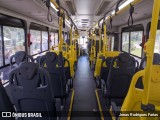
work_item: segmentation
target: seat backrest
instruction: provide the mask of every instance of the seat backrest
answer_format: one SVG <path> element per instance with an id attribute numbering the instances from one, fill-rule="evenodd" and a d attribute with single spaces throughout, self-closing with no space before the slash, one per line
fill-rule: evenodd
<path id="1" fill-rule="evenodd" d="M 27 61 L 31 60 L 29 61 L 34 62 L 33 57 L 29 55 L 26 55 L 28 54 L 24 51 L 19 51 L 14 54 L 16 55 L 12 55 L 10 58 L 10 65 L 11 69 L 15 68 L 13 66 L 14 63 L 15 62 L 17 66 L 22 62 Z M 13 63 L 13 59 L 14 61 Z"/>
<path id="2" fill-rule="evenodd" d="M 69 60 L 65 59 L 67 58 L 62 58 L 64 59 L 64 66 L 65 70 L 66 80 L 71 79 L 70 64 Z"/>
<path id="3" fill-rule="evenodd" d="M 11 96 L 13 103 L 15 106 L 17 111 L 20 112 L 27 112 L 31 111 L 40 112 L 45 112 L 49 117 L 44 120 L 56 119 L 52 116 L 54 118 L 51 118 L 51 114 L 55 116 L 55 111 L 54 95 L 50 83 L 51 85 L 51 80 L 49 74 L 46 70 L 39 67 L 36 63 L 26 62 L 21 62 L 19 66 L 12 70 L 9 75 L 9 80 L 10 86 Z"/>
<path id="4" fill-rule="evenodd" d="M 64 60 L 62 56 L 58 56 L 56 53 L 52 52 L 48 52 L 43 56 L 42 56 L 40 61 L 44 61 L 42 62 L 44 63 L 39 65 L 44 68 L 49 72 L 51 79 L 52 87 L 53 85 L 54 96 L 58 98 L 63 97 L 66 95 L 66 82 L 65 73 L 64 64 Z"/>
<path id="5" fill-rule="evenodd" d="M 109 72 L 107 82 L 107 96 L 110 98 L 124 98 L 126 95 L 128 91 L 129 86 L 133 75 L 134 75 L 136 67 L 135 69 L 135 59 L 128 54 L 126 53 L 122 53 L 118 56 L 113 58 L 112 63 L 111 63 Z M 116 68 L 115 65 L 115 61 L 116 63 Z"/>
<path id="6" fill-rule="evenodd" d="M 153 65 L 155 65 L 160 64 L 160 54 L 156 53 L 154 53 L 153 61 Z M 147 59 L 146 60 L 146 55 L 141 61 L 139 68 L 139 70 L 143 70 L 145 68 Z"/>
<path id="7" fill-rule="evenodd" d="M 154 53 L 153 60 L 153 65 L 159 65 L 160 63 L 160 54 L 156 53 Z M 146 66 L 146 60 L 147 62 L 146 55 L 141 61 L 138 71 L 143 70 Z M 143 77 L 140 77 L 137 82 L 136 85 L 137 88 L 143 89 L 144 85 L 143 87 L 142 78 Z"/>
<path id="8" fill-rule="evenodd" d="M 0 108 L 0 112 L 15 112 L 15 110 L 12 103 L 11 103 L 10 99 L 7 94 L 4 87 L 3 86 L 1 82 L 1 79 L 0 82 L 0 105 L 1 103 Z M 16 120 L 14 118 L 10 118 L 9 120 Z M 2 117 L 1 119 L 3 120 Z M 5 118 L 3 119 L 5 120 Z"/>
<path id="9" fill-rule="evenodd" d="M 40 62 L 40 60 L 41 56 L 39 56 L 35 58 L 34 61 L 35 63 L 39 64 Z"/>
<path id="10" fill-rule="evenodd" d="M 129 112 L 127 111 L 136 111 L 134 112 L 139 111 L 137 112 L 141 111 L 141 107 L 142 99 L 144 92 L 143 94 L 144 90 L 142 89 L 140 89 L 136 87 L 136 84 L 140 77 L 144 78 L 145 70 L 142 70 L 138 72 L 133 76 L 131 84 L 129 88 L 129 90 L 125 99 L 121 108 L 121 111 L 125 112 L 125 111 Z M 160 91 L 160 73 L 159 75 L 160 71 L 160 65 L 152 65 L 152 71 L 150 83 L 150 87 L 149 91 L 148 102 L 150 104 L 152 104 L 156 106 L 160 106 L 160 98 L 158 94 L 158 91 Z M 124 117 L 120 118 L 120 120 L 139 120 L 142 118 L 140 117 L 127 117 L 127 115 L 124 119 Z M 157 120 L 159 119 L 155 119 L 155 117 L 147 117 L 147 119 L 145 120 Z"/>
<path id="11" fill-rule="evenodd" d="M 107 58 L 103 60 L 101 66 L 100 79 L 103 79 L 105 82 L 106 83 L 108 76 L 108 75 L 110 68 L 111 63 L 113 58 L 111 57 L 107 57 Z M 105 64 L 107 66 L 102 66 Z"/>

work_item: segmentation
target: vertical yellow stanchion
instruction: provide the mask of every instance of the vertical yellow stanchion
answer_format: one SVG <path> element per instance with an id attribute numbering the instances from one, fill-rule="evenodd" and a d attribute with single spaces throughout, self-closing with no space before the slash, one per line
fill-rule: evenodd
<path id="1" fill-rule="evenodd" d="M 62 51 L 63 38 L 62 35 L 63 24 L 62 11 L 60 10 L 59 24 L 59 40 L 60 38 L 59 50 Z"/>
<path id="2" fill-rule="evenodd" d="M 72 79 L 74 76 L 74 55 L 72 54 L 73 52 L 73 44 L 72 46 L 73 42 L 72 44 L 73 38 L 72 32 L 73 26 L 71 26 L 70 33 L 70 56 L 69 54 L 70 58 L 69 60 L 70 62 L 70 68 Z"/>
<path id="3" fill-rule="evenodd" d="M 154 51 L 154 47 L 155 43 L 156 35 L 157 28 L 159 15 L 160 7 L 160 1 L 158 0 L 154 0 L 154 4 L 152 13 L 152 17 L 151 26 L 149 39 L 147 43 L 145 45 L 144 50 L 146 54 L 147 58 L 147 62 L 145 70 L 144 81 L 144 91 L 142 101 L 142 105 L 148 105 L 149 97 L 150 83 L 151 79 L 152 67 L 153 57 Z M 141 117 L 141 120 L 146 120 L 146 118 L 145 117 Z"/>
<path id="4" fill-rule="evenodd" d="M 73 26 L 71 26 L 70 33 L 70 47 L 72 44 L 72 30 Z"/>
<path id="5" fill-rule="evenodd" d="M 102 48 L 101 50 L 102 45 L 101 40 L 101 28 L 99 28 L 99 50 L 100 54 L 101 52 Z"/>
<path id="6" fill-rule="evenodd" d="M 103 44 L 104 42 L 103 50 L 104 56 L 105 54 L 106 49 L 108 52 L 108 41 L 106 33 L 107 32 L 106 23 L 103 24 L 104 31 L 104 35 Z"/>
<path id="7" fill-rule="evenodd" d="M 97 57 L 96 50 L 96 34 L 93 33 L 94 45 L 94 64 L 93 65 L 95 65 L 96 61 L 96 55 Z M 93 66 L 93 67 L 94 67 L 95 66 Z"/>

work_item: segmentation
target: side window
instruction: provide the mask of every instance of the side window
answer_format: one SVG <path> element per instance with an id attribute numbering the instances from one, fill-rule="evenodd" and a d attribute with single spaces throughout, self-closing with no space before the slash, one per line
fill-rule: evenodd
<path id="1" fill-rule="evenodd" d="M 160 53 L 160 30 L 157 30 L 156 36 L 156 40 L 154 49 L 154 53 Z"/>
<path id="2" fill-rule="evenodd" d="M 4 48 L 5 54 L 4 52 L 5 58 L 5 64 L 9 64 L 10 60 L 10 57 L 18 51 L 25 51 L 25 45 L 24 47 L 25 37 L 24 30 L 23 28 L 19 28 L 13 27 L 4 26 L 3 28 L 3 32 L 4 38 L 3 36 L 4 42 Z"/>
<path id="3" fill-rule="evenodd" d="M 48 32 L 46 31 L 42 31 L 42 52 L 48 50 Z"/>
<path id="4" fill-rule="evenodd" d="M 111 51 L 114 51 L 114 40 L 115 40 L 114 36 L 112 36 L 111 41 Z"/>
<path id="5" fill-rule="evenodd" d="M 51 49 L 53 45 L 54 47 L 55 39 L 55 34 L 52 32 L 50 33 L 51 37 L 50 47 Z"/>
<path id="6" fill-rule="evenodd" d="M 55 46 L 58 46 L 58 33 L 55 33 Z"/>
<path id="7" fill-rule="evenodd" d="M 125 32 L 123 33 L 122 34 L 122 51 L 129 52 L 129 32 Z"/>
<path id="8" fill-rule="evenodd" d="M 31 38 L 32 45 L 30 47 L 30 51 L 31 55 L 37 54 L 41 52 L 41 31 L 35 30 L 30 30 Z"/>
<path id="9" fill-rule="evenodd" d="M 142 47 L 139 45 L 142 43 L 142 39 L 143 33 L 142 31 L 139 31 L 135 32 L 131 32 L 130 43 L 130 53 L 139 57 L 141 57 Z"/>
<path id="10" fill-rule="evenodd" d="M 3 60 L 2 47 L 2 34 L 1 25 L 0 28 L 0 67 L 3 66 Z"/>

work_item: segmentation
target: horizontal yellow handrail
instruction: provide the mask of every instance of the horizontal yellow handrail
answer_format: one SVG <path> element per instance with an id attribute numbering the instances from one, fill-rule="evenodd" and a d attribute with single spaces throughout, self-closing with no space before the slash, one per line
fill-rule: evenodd
<path id="1" fill-rule="evenodd" d="M 117 12 L 115 13 L 117 14 L 113 14 L 112 17 L 112 18 L 117 15 L 129 9 L 130 8 L 130 4 L 129 4 Z M 136 5 L 138 3 L 142 1 L 143 0 L 133 0 L 135 1 L 131 2 L 132 5 Z M 107 20 L 110 20 L 110 17 L 109 17 L 103 22 L 107 22 Z M 93 28 L 97 26 L 98 25 L 98 21 L 93 27 Z"/>

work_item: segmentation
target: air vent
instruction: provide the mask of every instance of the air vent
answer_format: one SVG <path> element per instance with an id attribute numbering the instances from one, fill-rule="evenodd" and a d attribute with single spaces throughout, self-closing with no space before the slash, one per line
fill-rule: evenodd
<path id="1" fill-rule="evenodd" d="M 87 30 L 80 30 L 84 32 Z"/>
<path id="2" fill-rule="evenodd" d="M 89 22 L 82 22 L 80 23 L 86 24 Z"/>
<path id="3" fill-rule="evenodd" d="M 74 5 L 75 6 L 73 2 L 71 1 L 66 1 L 66 4 L 72 15 L 75 15 L 75 10 L 74 7 L 75 9 Z"/>
<path id="4" fill-rule="evenodd" d="M 90 20 L 88 19 L 81 19 L 81 20 L 86 22 Z"/>
<path id="5" fill-rule="evenodd" d="M 98 16 L 102 14 L 104 12 L 105 12 L 106 9 L 110 2 L 111 1 L 105 1 L 103 2 L 102 2 L 98 10 L 96 15 Z"/>

